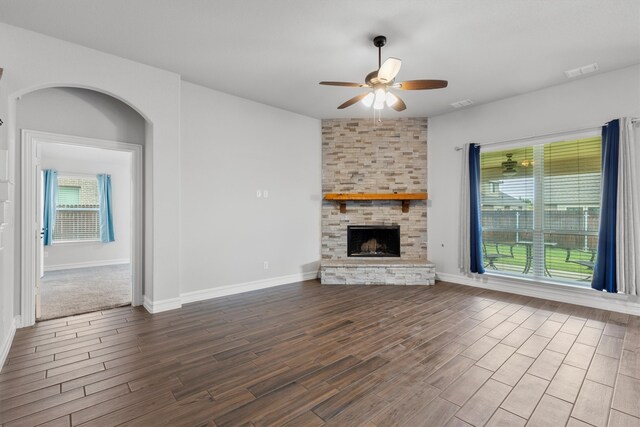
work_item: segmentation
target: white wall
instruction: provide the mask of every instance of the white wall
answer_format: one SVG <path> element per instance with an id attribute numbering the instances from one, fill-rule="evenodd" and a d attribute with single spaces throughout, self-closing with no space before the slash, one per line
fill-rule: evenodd
<path id="1" fill-rule="evenodd" d="M 41 159 L 42 169 L 53 169 L 58 171 L 60 175 L 65 173 L 95 176 L 100 173 L 105 173 L 111 175 L 112 185 L 112 204 L 115 241 L 110 243 L 92 242 L 79 242 L 55 244 L 44 248 L 44 267 L 45 271 L 57 269 L 105 265 L 130 262 L 131 242 L 131 186 L 132 182 L 131 167 L 131 153 L 44 143 Z"/>
<path id="2" fill-rule="evenodd" d="M 435 264 L 438 272 L 451 275 L 460 275 L 457 265 L 458 249 L 458 226 L 460 199 L 461 153 L 453 148 L 471 142 L 491 142 L 599 126 L 612 119 L 627 116 L 640 117 L 640 65 L 624 69 L 574 81 L 515 97 L 434 117 L 429 120 L 428 137 L 428 177 L 430 201 L 428 211 L 428 256 Z"/>
<path id="3" fill-rule="evenodd" d="M 0 129 L 0 149 L 8 153 L 6 164 L 0 164 L 0 185 L 8 188 L 8 200 L 0 200 L 0 205 L 8 206 L 9 216 L 0 236 L 0 345 L 6 341 L 15 315 L 19 314 L 20 292 L 16 272 L 20 265 L 19 254 L 14 251 L 14 239 L 19 238 L 21 232 L 14 224 L 15 200 L 14 193 L 20 190 L 14 186 L 18 159 L 16 149 L 16 98 L 38 89 L 49 87 L 84 87 L 106 93 L 130 105 L 146 119 L 145 148 L 145 258 L 144 293 L 150 302 L 179 298 L 178 243 L 179 208 L 178 203 L 180 120 L 180 79 L 179 75 L 8 25 L 0 23 L 0 49 L 4 74 L 0 84 L 0 117 L 6 122 Z"/>
<path id="4" fill-rule="evenodd" d="M 181 192 L 181 219 L 180 280 L 183 293 L 305 273 L 316 274 L 320 257 L 321 154 L 321 121 L 225 94 L 183 81 L 182 89 Z M 268 198 L 256 198 L 257 189 L 268 191 Z M 263 261 L 269 261 L 269 270 L 263 270 Z"/>

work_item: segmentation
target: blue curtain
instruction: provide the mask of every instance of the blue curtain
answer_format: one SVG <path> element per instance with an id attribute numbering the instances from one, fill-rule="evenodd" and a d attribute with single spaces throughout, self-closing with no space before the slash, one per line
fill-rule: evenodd
<path id="1" fill-rule="evenodd" d="M 56 217 L 56 212 L 58 189 L 58 182 L 57 171 L 48 169 L 43 171 L 43 199 L 44 203 L 43 210 L 43 221 L 42 228 L 44 245 L 49 247 L 53 242 L 53 234 Z"/>
<path id="2" fill-rule="evenodd" d="M 619 136 L 620 131 L 619 120 L 613 120 L 602 127 L 602 183 L 598 245 L 596 261 L 591 285 L 594 289 L 617 293 L 616 277 L 616 228 L 617 206 Z"/>
<path id="3" fill-rule="evenodd" d="M 469 169 L 470 193 L 470 271 L 474 273 L 483 274 L 485 271 L 483 264 L 481 219 L 480 198 L 480 146 L 474 144 L 470 144 L 469 149 Z"/>
<path id="4" fill-rule="evenodd" d="M 112 193 L 111 176 L 104 174 L 98 174 L 97 177 L 99 201 L 99 212 L 100 230 L 101 242 L 107 243 L 115 241 L 114 227 L 113 223 L 112 206 Z"/>

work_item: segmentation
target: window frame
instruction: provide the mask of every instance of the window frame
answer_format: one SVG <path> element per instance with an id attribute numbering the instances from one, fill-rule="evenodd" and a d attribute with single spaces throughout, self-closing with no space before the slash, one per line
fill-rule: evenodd
<path id="1" fill-rule="evenodd" d="M 527 138 L 509 140 L 493 143 L 479 144 L 481 148 L 481 154 L 486 153 L 503 151 L 513 149 L 531 147 L 534 154 L 534 163 L 538 164 L 533 173 L 533 179 L 539 181 L 534 186 L 533 214 L 534 218 L 532 231 L 534 255 L 531 268 L 536 273 L 532 275 L 508 271 L 485 269 L 485 274 L 499 278 L 510 278 L 528 282 L 567 286 L 581 289 L 590 288 L 590 282 L 586 282 L 564 278 L 552 277 L 544 275 L 545 265 L 545 258 L 535 257 L 536 251 L 544 255 L 544 236 L 546 232 L 544 226 L 544 203 L 536 203 L 535 200 L 544 200 L 542 196 L 544 183 L 544 146 L 551 143 L 601 137 L 601 127 L 578 131 L 573 131 Z M 480 202 L 482 207 L 482 196 Z"/>

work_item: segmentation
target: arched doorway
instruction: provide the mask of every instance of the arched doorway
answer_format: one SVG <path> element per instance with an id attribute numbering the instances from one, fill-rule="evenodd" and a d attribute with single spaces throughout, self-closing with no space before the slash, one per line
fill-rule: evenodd
<path id="1" fill-rule="evenodd" d="M 147 120 L 124 102 L 108 94 L 91 89 L 69 87 L 39 88 L 38 90 L 22 95 L 23 100 L 18 100 L 15 112 L 16 150 L 16 174 L 17 180 L 16 210 L 19 210 L 21 238 L 16 240 L 16 253 L 20 254 L 21 311 L 24 326 L 34 323 L 40 265 L 40 234 L 38 188 L 38 175 L 40 148 L 45 144 L 108 152 L 128 153 L 131 157 L 131 211 L 129 252 L 131 263 L 131 301 L 133 305 L 142 305 L 143 237 L 143 223 L 142 216 L 144 195 L 142 184 L 143 146 L 146 139 L 145 134 L 149 128 Z M 135 129 L 122 120 L 122 111 L 137 116 Z M 30 102 L 30 109 L 25 111 L 20 103 L 31 97 L 36 98 L 36 102 Z M 51 102 L 62 104 L 59 112 L 51 109 Z M 103 307 L 89 305 L 85 311 Z M 37 121 L 33 116 L 39 116 Z"/>

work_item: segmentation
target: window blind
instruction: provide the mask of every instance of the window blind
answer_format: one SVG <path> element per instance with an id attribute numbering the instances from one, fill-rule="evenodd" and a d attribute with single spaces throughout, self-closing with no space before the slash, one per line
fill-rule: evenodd
<path id="1" fill-rule="evenodd" d="M 514 274 L 587 284 L 592 274 L 596 248 L 599 213 L 601 166 L 600 155 L 601 145 L 600 136 L 585 139 L 567 140 L 485 153 L 481 153 L 481 213 L 483 232 L 483 252 L 486 268 Z"/>
<path id="2" fill-rule="evenodd" d="M 556 277 L 585 279 L 590 278 L 592 271 L 591 262 L 595 257 L 597 246 L 601 184 L 601 139 L 599 137 L 588 139 L 555 143 L 545 145 L 544 157 L 544 240 L 554 247 L 554 252 L 563 253 L 570 256 L 564 259 L 558 256 L 547 255 L 547 267 L 549 271 L 556 271 Z"/>

